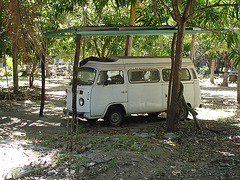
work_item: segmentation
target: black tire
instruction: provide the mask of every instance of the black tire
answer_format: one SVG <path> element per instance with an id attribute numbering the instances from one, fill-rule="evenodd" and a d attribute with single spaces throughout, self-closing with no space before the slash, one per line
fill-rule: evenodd
<path id="1" fill-rule="evenodd" d="M 184 107 L 183 107 L 180 113 L 179 118 L 180 121 L 185 121 L 183 120 L 187 119 L 188 115 L 188 110 Z"/>
<path id="2" fill-rule="evenodd" d="M 112 107 L 110 107 L 107 112 L 104 119 L 105 123 L 105 125 L 111 126 L 115 127 L 121 125 L 124 119 L 124 112 L 120 107 L 114 106 Z"/>
<path id="3" fill-rule="evenodd" d="M 148 113 L 149 116 L 154 117 L 159 117 L 157 116 L 161 113 Z"/>

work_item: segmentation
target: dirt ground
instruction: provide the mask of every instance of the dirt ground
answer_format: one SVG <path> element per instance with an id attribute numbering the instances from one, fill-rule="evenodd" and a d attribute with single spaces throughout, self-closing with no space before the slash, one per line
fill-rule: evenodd
<path id="1" fill-rule="evenodd" d="M 0 179 L 94 179 L 98 180 L 115 179 L 229 179 L 240 179 L 240 123 L 239 108 L 236 102 L 236 84 L 230 84 L 228 88 L 210 84 L 208 79 L 201 80 L 202 108 L 197 108 L 199 122 L 202 130 L 198 131 L 190 115 L 187 120 L 181 122 L 178 131 L 170 138 L 166 138 L 166 124 L 165 113 L 156 118 L 145 116 L 135 116 L 126 119 L 122 126 L 114 128 L 110 127 L 105 127 L 103 121 L 79 121 L 78 132 L 72 135 L 67 135 L 67 123 L 71 119 L 64 116 L 62 111 L 65 106 L 65 89 L 70 79 L 47 79 L 46 86 L 47 95 L 44 112 L 44 117 L 39 117 L 40 101 L 31 99 L 19 100 L 1 100 L 0 109 Z M 0 83 L 0 89 L 7 85 Z M 220 83 L 221 79 L 216 79 L 215 83 Z"/>

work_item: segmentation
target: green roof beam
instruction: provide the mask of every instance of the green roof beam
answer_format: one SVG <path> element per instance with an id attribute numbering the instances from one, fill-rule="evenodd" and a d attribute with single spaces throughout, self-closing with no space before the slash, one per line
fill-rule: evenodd
<path id="1" fill-rule="evenodd" d="M 50 38 L 55 37 L 73 37 L 77 35 L 75 34 L 79 34 L 83 36 L 116 36 L 137 35 L 172 35 L 172 34 L 177 32 L 177 28 L 169 26 L 165 27 L 166 26 L 154 27 L 136 27 L 132 26 L 134 27 L 81 27 L 71 28 L 53 31 L 46 32 L 44 33 L 44 37 Z M 187 27 L 185 31 L 185 34 L 205 33 L 207 31 L 202 31 L 201 29 L 197 28 Z"/>

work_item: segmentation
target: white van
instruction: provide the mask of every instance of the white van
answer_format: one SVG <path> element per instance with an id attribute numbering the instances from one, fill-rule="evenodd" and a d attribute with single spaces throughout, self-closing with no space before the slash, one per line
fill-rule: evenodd
<path id="1" fill-rule="evenodd" d="M 169 78 L 171 70 L 171 57 L 114 57 L 106 58 L 103 63 L 99 58 L 91 57 L 81 61 L 78 74 L 77 97 L 77 116 L 88 119 L 96 119 L 103 118 L 106 124 L 113 126 L 119 126 L 123 121 L 125 116 L 129 116 L 132 114 L 142 114 L 146 113 L 157 116 L 159 113 L 167 110 L 167 101 Z M 188 105 L 194 108 L 200 106 L 200 90 L 198 77 L 193 64 L 188 58 L 183 58 L 181 80 L 184 86 L 184 93 L 185 99 Z M 72 87 L 71 84 L 67 89 L 67 95 L 66 99 L 67 109 L 64 110 L 65 114 L 72 115 Z M 183 111 L 182 119 L 186 118 L 188 114 L 187 110 Z"/>

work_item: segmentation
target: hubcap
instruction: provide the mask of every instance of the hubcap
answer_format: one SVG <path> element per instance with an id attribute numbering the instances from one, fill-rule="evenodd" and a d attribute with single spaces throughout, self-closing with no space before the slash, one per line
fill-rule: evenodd
<path id="1" fill-rule="evenodd" d="M 121 117 L 121 115 L 117 112 L 113 112 L 115 113 L 112 113 L 111 117 L 111 121 L 114 123 L 116 123 L 120 121 Z"/>

